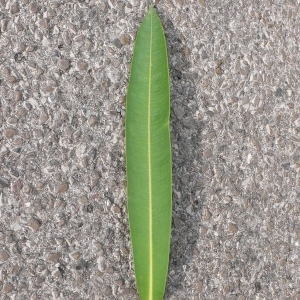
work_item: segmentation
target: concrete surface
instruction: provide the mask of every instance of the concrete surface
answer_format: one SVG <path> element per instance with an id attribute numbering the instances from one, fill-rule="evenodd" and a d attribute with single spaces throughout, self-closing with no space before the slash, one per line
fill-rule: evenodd
<path id="1" fill-rule="evenodd" d="M 124 129 L 125 97 L 134 36 L 150 2 L 138 0 L 124 1 L 120 0 L 62 1 L 0 0 L 0 232 L 0 299 L 32 300 L 37 299 L 138 299 L 135 287 L 126 209 L 126 189 L 124 155 Z M 165 299 L 237 299 L 300 299 L 300 171 L 299 64 L 300 6 L 297 0 L 234 1 L 200 0 L 161 0 L 156 3 L 166 31 L 170 62 L 172 105 L 172 136 L 174 183 L 174 213 L 170 267 Z"/>

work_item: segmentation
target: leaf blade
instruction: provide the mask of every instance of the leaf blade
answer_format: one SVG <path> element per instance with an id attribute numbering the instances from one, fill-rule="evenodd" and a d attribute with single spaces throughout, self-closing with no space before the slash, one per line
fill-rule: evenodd
<path id="1" fill-rule="evenodd" d="M 170 104 L 169 73 L 166 43 L 161 22 L 154 9 L 150 7 L 149 12 L 145 17 L 139 29 L 135 43 L 126 102 L 126 160 L 128 208 L 136 278 L 139 295 L 141 300 L 163 299 L 168 267 L 170 244 L 172 201 L 172 194 L 171 189 L 172 181 L 170 135 L 169 126 Z"/>

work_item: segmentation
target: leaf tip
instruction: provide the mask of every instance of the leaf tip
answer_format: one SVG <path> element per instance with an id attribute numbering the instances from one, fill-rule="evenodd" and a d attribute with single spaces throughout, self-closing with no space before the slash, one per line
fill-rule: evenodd
<path id="1" fill-rule="evenodd" d="M 156 6 L 151 4 L 149 6 L 149 10 L 150 14 L 151 12 L 155 12 L 155 10 Z"/>

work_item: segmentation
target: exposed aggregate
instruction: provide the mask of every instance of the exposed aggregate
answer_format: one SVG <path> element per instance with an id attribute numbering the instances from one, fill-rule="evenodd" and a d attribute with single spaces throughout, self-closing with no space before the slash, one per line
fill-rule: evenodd
<path id="1" fill-rule="evenodd" d="M 171 88 L 171 128 L 173 159 L 173 225 L 169 273 L 165 299 L 224 299 L 229 300 L 262 299 L 300 299 L 300 110 L 299 99 L 300 57 L 299 53 L 300 9 L 298 0 L 233 1 L 201 0 L 155 0 L 165 30 L 169 53 Z M 136 31 L 151 1 L 96 0 L 62 1 L 0 0 L 0 300 L 43 299 L 110 299 L 138 299 L 135 284 L 127 216 L 124 139 L 125 99 L 130 64 Z"/>

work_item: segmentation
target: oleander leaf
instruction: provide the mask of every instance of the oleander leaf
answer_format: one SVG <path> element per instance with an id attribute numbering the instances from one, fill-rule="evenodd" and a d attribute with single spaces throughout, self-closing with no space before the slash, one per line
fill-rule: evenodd
<path id="1" fill-rule="evenodd" d="M 171 227 L 172 209 L 172 175 L 171 148 L 169 122 L 170 112 L 170 94 L 167 49 L 163 28 L 160 20 L 154 8 L 150 6 L 149 11 L 145 17 L 138 31 L 135 42 L 126 101 L 126 119 L 125 123 L 126 149 L 127 193 L 130 230 L 132 243 L 135 275 L 140 300 L 159 300 L 163 299 L 166 283 L 169 260 Z"/>

